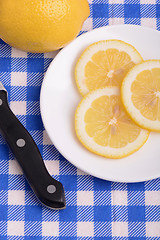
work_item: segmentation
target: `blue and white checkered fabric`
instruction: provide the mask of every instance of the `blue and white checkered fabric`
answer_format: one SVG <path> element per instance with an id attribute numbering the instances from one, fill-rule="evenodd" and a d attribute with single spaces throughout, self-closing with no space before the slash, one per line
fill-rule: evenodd
<path id="1" fill-rule="evenodd" d="M 42 206 L 37 200 L 30 188 L 26 182 L 21 170 L 5 142 L 0 135 L 0 240 L 68 240 L 134 240 L 160 240 L 160 179 L 156 179 L 148 182 L 132 184 L 117 183 L 101 180 L 85 174 L 66 161 L 51 143 L 47 136 L 42 123 L 39 107 L 39 101 L 41 84 L 46 70 L 56 53 L 38 54 L 26 53 L 12 48 L 0 40 L 0 79 L 8 91 L 9 100 L 11 108 L 33 137 L 37 144 L 47 167 L 52 176 L 61 181 L 64 185 L 66 193 L 67 209 L 59 211 L 54 211 Z M 83 26 L 81 33 L 83 33 L 94 28 L 114 24 L 134 24 L 143 25 L 160 30 L 160 0 L 89 0 L 91 14 Z"/>

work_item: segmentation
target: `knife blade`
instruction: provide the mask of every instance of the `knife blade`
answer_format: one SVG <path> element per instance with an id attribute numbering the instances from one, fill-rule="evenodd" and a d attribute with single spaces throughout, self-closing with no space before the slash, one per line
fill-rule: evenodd
<path id="1" fill-rule="evenodd" d="M 39 150 L 36 144 L 30 134 L 20 122 L 11 110 L 9 106 L 7 96 L 7 92 L 2 83 L 0 81 L 0 132 L 3 137 L 8 144 L 14 155 L 16 159 L 21 167 L 28 182 L 38 199 L 46 206 L 55 209 L 63 209 L 66 207 L 65 194 L 64 189 L 62 183 L 54 179 L 49 173 L 46 168 L 43 160 Z"/>

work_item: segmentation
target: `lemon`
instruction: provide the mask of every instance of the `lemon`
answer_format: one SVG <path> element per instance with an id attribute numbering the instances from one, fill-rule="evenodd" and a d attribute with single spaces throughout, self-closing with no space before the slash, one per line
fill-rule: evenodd
<path id="1" fill-rule="evenodd" d="M 92 44 L 86 48 L 79 58 L 76 65 L 75 70 L 75 77 L 77 85 L 79 92 L 83 95 L 87 94 L 88 92 L 102 87 L 109 86 L 116 86 L 120 87 L 122 81 L 124 77 L 131 67 L 138 63 L 142 61 L 142 57 L 135 48 L 131 45 L 125 42 L 118 40 L 103 40 Z"/>
<path id="2" fill-rule="evenodd" d="M 81 29 L 82 25 L 85 20 L 89 15 L 89 5 L 87 0 L 0 0 L 0 36 L 4 41 L 12 46 L 20 49 L 31 52 L 47 52 L 59 49 L 63 47 L 76 37 Z"/>
<path id="3" fill-rule="evenodd" d="M 124 79 L 122 85 L 121 94 L 122 92 L 122 100 L 125 107 L 128 113 L 135 122 L 142 127 L 148 129 L 152 131 L 160 131 L 160 60 L 149 60 L 141 63 L 133 67 Z"/>
<path id="4" fill-rule="evenodd" d="M 81 143 L 90 151 L 99 155 L 110 158 L 121 158 L 131 154 L 139 149 L 147 140 L 149 135 L 149 131 L 143 129 L 138 126 L 134 123 L 126 112 L 122 104 L 120 96 L 120 89 L 116 87 L 105 87 L 91 92 L 84 97 L 78 106 L 75 115 L 75 128 L 77 136 Z"/>

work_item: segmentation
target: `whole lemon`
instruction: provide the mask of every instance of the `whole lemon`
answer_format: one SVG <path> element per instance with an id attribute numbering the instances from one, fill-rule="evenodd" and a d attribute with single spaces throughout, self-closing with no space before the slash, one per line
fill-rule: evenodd
<path id="1" fill-rule="evenodd" d="M 80 30 L 84 22 L 89 15 L 90 11 L 89 9 L 89 5 L 87 0 L 0 0 L 0 38 L 12 46 L 26 51 L 33 52 L 47 52 L 59 49 L 63 47 L 76 37 Z"/>

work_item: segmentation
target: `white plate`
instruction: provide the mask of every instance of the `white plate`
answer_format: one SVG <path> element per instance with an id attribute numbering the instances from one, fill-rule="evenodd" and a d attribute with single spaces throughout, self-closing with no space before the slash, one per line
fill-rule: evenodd
<path id="1" fill-rule="evenodd" d="M 40 104 L 42 119 L 46 130 L 52 142 L 65 158 L 78 168 L 87 173 L 102 179 L 121 182 L 138 182 L 160 177 L 160 134 L 152 133 L 151 134 L 146 144 L 137 152 L 126 158 L 114 160 L 101 157 L 91 153 L 80 144 L 75 134 L 74 125 L 74 114 L 77 106 L 81 99 L 81 97 L 76 87 L 74 77 L 74 72 L 75 64 L 80 55 L 87 46 L 96 41 L 107 39 L 119 39 L 134 45 L 141 54 L 144 59 L 160 59 L 160 32 L 155 30 L 138 26 L 128 25 L 118 25 L 99 28 L 84 34 L 74 40 L 66 47 L 59 52 L 50 65 L 44 79 L 41 90 Z"/>

